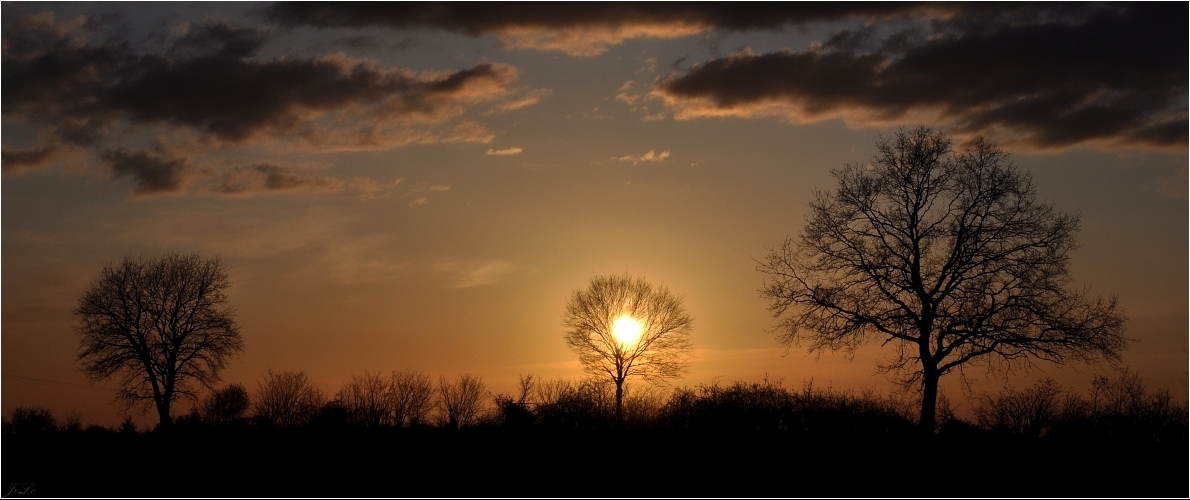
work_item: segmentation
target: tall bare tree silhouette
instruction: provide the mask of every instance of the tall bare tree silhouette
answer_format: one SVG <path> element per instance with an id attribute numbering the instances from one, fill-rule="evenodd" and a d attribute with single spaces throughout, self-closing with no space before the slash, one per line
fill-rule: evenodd
<path id="1" fill-rule="evenodd" d="M 933 431 L 939 377 L 968 363 L 983 362 L 991 368 L 1010 368 L 1039 359 L 1061 364 L 1072 360 L 1116 362 L 1129 340 L 1122 334 L 1125 317 L 1115 299 L 1091 298 L 1087 291 L 1071 289 L 1068 262 L 1080 220 L 1037 201 L 1032 177 L 1014 168 L 1003 151 L 979 138 L 957 152 L 947 134 L 921 126 L 878 141 L 878 153 L 869 164 L 852 164 L 832 172 L 838 183 L 836 191 L 818 192 L 800 239 L 785 239 L 757 268 L 768 276 L 761 293 L 778 322 L 779 341 L 788 347 L 808 340 L 810 351 L 851 350 L 877 339 L 891 345 L 894 353 L 878 368 L 901 373 L 903 382 L 921 387 L 920 427 Z"/>
<path id="2" fill-rule="evenodd" d="M 574 291 L 567 302 L 563 320 L 565 342 L 577 355 L 586 372 L 614 383 L 616 388 L 616 421 L 623 422 L 624 383 L 630 376 L 638 376 L 650 382 L 656 382 L 681 375 L 688 365 L 691 346 L 689 339 L 693 319 L 685 309 L 682 299 L 663 287 L 656 287 L 644 280 L 626 275 L 594 276 L 586 289 Z"/>
<path id="3" fill-rule="evenodd" d="M 227 306 L 228 275 L 218 258 L 204 259 L 195 254 L 184 255 L 170 254 L 158 259 L 126 258 L 119 264 L 105 266 L 98 280 L 83 294 L 75 311 L 81 320 L 77 330 L 80 343 L 78 357 L 87 376 L 95 381 L 116 377 L 121 387 L 117 397 L 129 406 L 156 406 L 160 426 L 168 427 L 172 424 L 171 405 L 178 397 L 196 398 L 197 386 L 208 387 L 219 380 L 219 374 L 231 357 L 243 349 L 243 342 L 231 308 Z"/>

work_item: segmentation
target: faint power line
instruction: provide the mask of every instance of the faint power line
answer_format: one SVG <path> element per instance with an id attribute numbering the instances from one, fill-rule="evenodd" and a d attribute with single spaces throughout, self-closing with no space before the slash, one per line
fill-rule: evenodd
<path id="1" fill-rule="evenodd" d="M 107 387 L 74 383 L 70 382 L 37 378 L 25 376 L 4 374 L 2 378 L 23 382 L 42 385 L 65 388 L 80 389 L 107 392 L 113 390 Z"/>

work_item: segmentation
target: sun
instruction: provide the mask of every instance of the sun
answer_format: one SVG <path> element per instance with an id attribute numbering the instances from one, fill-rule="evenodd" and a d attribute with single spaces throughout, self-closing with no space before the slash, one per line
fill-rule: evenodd
<path id="1" fill-rule="evenodd" d="M 642 325 L 635 319 L 627 315 L 623 315 L 614 322 L 612 328 L 612 332 L 617 341 L 626 346 L 630 346 L 636 344 L 640 339 L 642 332 Z"/>

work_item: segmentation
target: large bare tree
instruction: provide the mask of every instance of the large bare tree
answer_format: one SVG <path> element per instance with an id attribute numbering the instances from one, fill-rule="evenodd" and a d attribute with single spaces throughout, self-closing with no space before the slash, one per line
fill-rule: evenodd
<path id="1" fill-rule="evenodd" d="M 586 373 L 614 382 L 616 389 L 616 421 L 623 422 L 624 383 L 630 376 L 638 376 L 651 383 L 679 376 L 687 369 L 691 347 L 689 336 L 693 321 L 683 305 L 683 299 L 661 286 L 654 286 L 643 279 L 624 275 L 593 277 L 587 288 L 574 291 L 566 305 L 563 321 L 565 342 L 576 353 Z"/>
<path id="2" fill-rule="evenodd" d="M 771 250 L 758 269 L 767 275 L 762 292 L 778 322 L 779 340 L 788 347 L 807 340 L 810 351 L 841 350 L 852 352 L 873 339 L 892 346 L 893 354 L 878 366 L 882 372 L 898 372 L 907 385 L 921 388 L 920 427 L 933 431 L 939 377 L 970 363 L 986 363 L 990 369 L 1011 369 L 1043 360 L 1059 364 L 1071 361 L 1116 362 L 1129 340 L 1122 334 L 1125 317 L 1114 298 L 1091 297 L 1085 289 L 1072 289 L 1067 256 L 1074 247 L 1079 218 L 1037 201 L 1032 177 L 1014 167 L 1000 149 L 979 138 L 956 152 L 947 134 L 919 126 L 878 141 L 878 152 L 870 163 L 849 165 L 831 172 L 838 182 L 836 191 L 818 192 L 800 237 Z"/>
<path id="3" fill-rule="evenodd" d="M 162 428 L 172 425 L 171 404 L 179 397 L 196 398 L 200 387 L 211 387 L 231 357 L 243 349 L 243 342 L 231 308 L 227 306 L 228 275 L 218 258 L 204 259 L 195 254 L 186 255 L 170 254 L 159 259 L 125 258 L 120 264 L 104 266 L 100 276 L 83 295 L 75 312 L 81 318 L 77 331 L 80 342 L 78 356 L 84 371 L 93 381 L 117 377 L 120 388 L 118 397 L 129 406 L 156 407 Z"/>

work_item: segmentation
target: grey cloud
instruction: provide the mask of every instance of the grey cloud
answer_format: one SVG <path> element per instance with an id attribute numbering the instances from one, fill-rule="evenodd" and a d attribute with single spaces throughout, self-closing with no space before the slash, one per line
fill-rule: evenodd
<path id="1" fill-rule="evenodd" d="M 132 192 L 133 196 L 141 196 L 174 193 L 181 192 L 189 181 L 193 171 L 188 160 L 184 158 L 172 158 L 148 152 L 131 150 L 122 148 L 104 152 L 102 157 L 114 178 L 132 178 L 136 184 Z"/>
<path id="2" fill-rule="evenodd" d="M 712 29 L 745 30 L 778 29 L 791 24 L 854 18 L 881 18 L 935 11 L 957 11 L 960 6 L 912 2 L 796 2 L 789 3 L 715 2 L 698 3 L 664 2 L 554 3 L 489 2 L 475 3 L 418 2 L 404 3 L 361 2 L 279 2 L 263 10 L 266 18 L 287 26 L 416 28 L 431 27 L 472 35 L 501 32 L 509 28 L 564 29 L 596 25 L 619 26 L 629 24 L 700 24 Z"/>
<path id="3" fill-rule="evenodd" d="M 366 118 L 371 124 L 400 123 L 404 121 L 440 121 L 457 116 L 465 103 L 502 96 L 517 77 L 516 68 L 488 62 L 466 69 L 429 76 L 336 55 L 309 60 L 287 57 L 268 60 L 250 59 L 266 40 L 264 32 L 213 23 L 189 25 L 167 53 L 135 54 L 125 45 L 113 42 L 93 43 L 62 29 L 60 23 L 17 20 L 4 34 L 3 86 L 4 116 L 38 123 L 56 137 L 76 145 L 92 145 L 104 139 L 114 124 L 178 126 L 224 142 L 237 143 L 263 136 L 328 135 L 319 129 L 337 127 L 319 121 L 332 115 L 336 125 Z"/>
<path id="4" fill-rule="evenodd" d="M 299 191 L 339 191 L 344 184 L 341 180 L 329 177 L 313 175 L 291 167 L 268 164 L 254 164 L 256 165 L 241 166 L 223 173 L 211 191 L 220 194 L 243 195 L 270 192 Z"/>
<path id="5" fill-rule="evenodd" d="M 44 165 L 49 162 L 55 152 L 56 148 L 52 146 L 37 147 L 21 149 L 15 148 L 3 147 L 0 153 L 0 163 L 5 174 L 18 173 L 27 170 L 35 169 Z"/>
<path id="6" fill-rule="evenodd" d="M 961 133 L 978 134 L 998 131 L 1034 147 L 1062 147 L 1090 141 L 1171 147 L 1187 144 L 1187 5 L 1172 4 L 1132 4 L 1086 13 L 1084 18 L 1069 19 L 1072 10 L 1027 25 L 1015 22 L 985 24 L 969 31 L 951 32 L 954 26 L 969 26 L 956 21 L 930 38 L 897 32 L 888 36 L 883 44 L 873 43 L 869 34 L 838 34 L 821 48 L 802 51 L 787 50 L 759 55 L 747 51 L 701 63 L 683 74 L 674 74 L 657 82 L 652 93 L 674 108 L 676 117 L 785 115 L 798 122 L 843 117 L 861 125 L 919 120 L 922 114 L 932 114 Z M 878 50 L 860 51 L 864 46 L 879 45 Z M 889 45 L 907 45 L 900 51 Z"/>
<path id="7" fill-rule="evenodd" d="M 873 2 L 867 3 L 819 2 L 747 3 L 616 2 L 598 3 L 510 3 L 502 2 L 460 3 L 299 2 L 274 4 L 262 10 L 265 17 L 284 26 L 344 27 L 351 28 L 379 27 L 393 29 L 428 28 L 440 29 L 470 36 L 497 35 L 503 48 L 560 51 L 579 58 L 599 55 L 612 46 L 634 38 L 674 38 L 713 31 L 781 30 L 790 25 L 854 18 L 872 20 L 912 16 L 951 15 L 959 8 L 954 4 Z"/>

